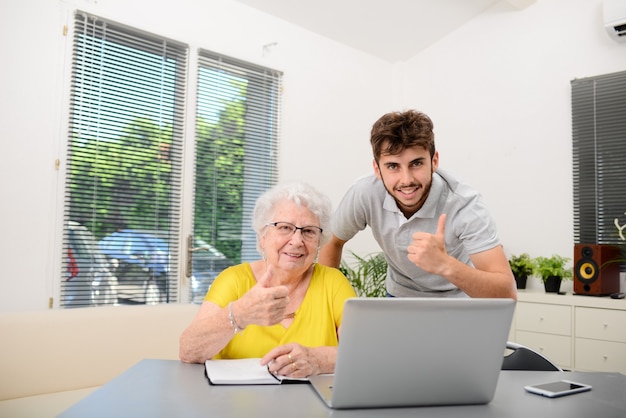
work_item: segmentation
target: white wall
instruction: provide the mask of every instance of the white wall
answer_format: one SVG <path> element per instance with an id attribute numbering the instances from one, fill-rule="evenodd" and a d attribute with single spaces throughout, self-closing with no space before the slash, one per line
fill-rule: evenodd
<path id="1" fill-rule="evenodd" d="M 328 193 L 336 204 L 355 178 L 372 171 L 368 132 L 374 120 L 387 111 L 413 107 L 426 111 L 434 120 L 442 165 L 482 191 L 498 222 L 507 253 L 529 252 L 533 255 L 570 254 L 572 250 L 571 134 L 569 86 L 570 79 L 624 70 L 626 66 L 626 45 L 611 40 L 603 29 L 601 0 L 540 0 L 523 11 L 514 11 L 504 1 L 407 62 L 391 65 L 256 11 L 231 0 L 89 0 L 2 0 L 0 7 L 0 137 L 3 151 L 0 167 L 0 310 L 46 309 L 49 297 L 55 295 L 61 257 L 58 245 L 63 191 L 63 164 L 68 84 L 66 71 L 70 41 L 62 35 L 62 25 L 71 25 L 71 11 L 75 8 L 190 44 L 192 50 L 202 47 L 284 71 L 283 121 L 280 167 L 281 179 L 304 179 Z M 362 255 L 377 249 L 367 233 L 347 247 Z M 60 157 L 62 169 L 56 172 L 53 161 Z M 275 42 L 276 46 L 263 53 L 263 45 Z"/>
<path id="2" fill-rule="evenodd" d="M 533 256 L 548 256 L 555 253 L 573 258 L 573 215 L 570 80 L 626 70 L 626 43 L 619 43 L 610 38 L 603 26 L 602 0 L 538 0 L 524 10 L 518 11 L 505 2 L 499 3 L 430 48 L 403 64 L 401 80 L 396 81 L 396 96 L 403 107 L 421 108 L 433 117 L 440 156 L 440 166 L 453 172 L 481 191 L 497 220 L 506 254 L 528 252 Z M 537 279 L 532 286 L 540 286 Z"/>

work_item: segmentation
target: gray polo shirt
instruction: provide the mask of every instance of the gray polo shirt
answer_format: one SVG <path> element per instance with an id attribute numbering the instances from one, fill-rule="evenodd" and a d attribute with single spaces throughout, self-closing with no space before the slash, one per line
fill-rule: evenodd
<path id="1" fill-rule="evenodd" d="M 332 220 L 333 233 L 339 238 L 347 241 L 368 225 L 371 229 L 374 237 L 384 253 L 389 266 L 387 274 L 386 289 L 392 295 L 401 297 L 418 296 L 466 297 L 465 293 L 441 276 L 426 272 L 418 267 L 409 260 L 407 248 L 411 242 L 413 233 L 419 231 L 435 233 L 440 215 L 447 213 L 445 236 L 447 253 L 464 263 L 472 266 L 469 256 L 495 247 L 500 244 L 495 223 L 487 209 L 480 194 L 468 186 L 459 182 L 444 171 L 438 170 L 433 176 L 433 181 L 430 193 L 422 208 L 407 220 L 398 208 L 394 199 L 388 194 L 381 181 L 374 174 L 358 179 L 347 192 L 338 207 Z"/>

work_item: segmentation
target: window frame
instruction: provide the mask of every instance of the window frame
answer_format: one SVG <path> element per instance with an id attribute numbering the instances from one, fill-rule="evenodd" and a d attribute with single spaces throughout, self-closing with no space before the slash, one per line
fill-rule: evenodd
<path id="1" fill-rule="evenodd" d="M 161 303 L 191 301 L 189 288 L 192 283 L 184 278 L 184 266 L 192 261 L 188 255 L 193 252 L 182 253 L 186 241 L 181 238 L 190 223 L 182 218 L 191 214 L 193 219 L 193 208 L 190 212 L 186 207 L 193 207 L 192 198 L 194 191 L 185 185 L 190 179 L 187 173 L 190 167 L 194 165 L 196 140 L 195 123 L 196 109 L 190 106 L 192 96 L 197 95 L 197 75 L 188 72 L 194 67 L 199 71 L 202 54 L 233 65 L 239 65 L 247 71 L 265 70 L 278 78 L 277 86 L 282 90 L 282 72 L 256 65 L 201 49 L 194 55 L 188 45 L 162 36 L 150 33 L 78 10 L 73 12 L 76 20 L 80 16 L 113 26 L 118 30 L 128 32 L 128 44 L 134 47 L 139 38 L 143 36 L 152 40 L 170 42 L 185 49 L 184 76 L 176 79 L 181 90 L 176 96 L 182 105 L 177 107 L 173 117 L 178 123 L 176 128 L 181 144 L 176 150 L 180 158 L 176 182 L 177 194 L 173 199 L 177 202 L 175 218 L 168 229 L 169 253 L 172 259 L 168 267 L 168 289 L 173 288 L 171 297 Z M 73 107 L 75 103 L 74 89 L 76 78 L 75 67 L 78 25 L 74 22 L 71 32 L 72 51 L 70 55 L 71 83 L 67 108 L 68 112 L 67 134 L 65 138 L 66 160 L 64 188 L 63 215 L 60 276 L 55 276 L 56 282 L 60 281 L 57 306 L 62 307 L 71 307 L 63 300 L 67 292 L 65 278 L 76 268 L 76 264 L 68 265 L 67 255 L 69 247 L 68 236 L 70 218 L 68 198 L 70 189 L 72 160 L 72 138 L 75 127 Z M 280 118 L 280 92 L 276 95 L 277 107 L 272 135 L 272 158 L 268 159 L 271 169 L 265 171 L 268 175 L 265 181 L 260 182 L 255 193 L 244 193 L 245 203 L 245 212 L 242 218 L 243 226 L 240 234 L 248 238 L 246 245 L 256 253 L 256 237 L 249 227 L 252 207 L 259 194 L 276 183 L 278 175 L 278 149 Z M 251 251 L 241 256 L 242 260 L 248 260 L 254 257 Z M 253 175 L 247 175 L 247 179 L 255 180 Z M 89 303 L 84 306 L 94 306 L 98 304 Z M 192 181 L 195 188 L 195 172 Z M 192 152 L 185 151 L 190 148 L 194 148 Z"/>
<path id="2" fill-rule="evenodd" d="M 626 71 L 572 80 L 571 85 L 572 119 L 573 194 L 574 243 L 579 244 L 606 244 L 618 246 L 622 249 L 622 259 L 626 259 L 626 242 L 620 238 L 617 226 L 626 224 L 626 166 L 623 162 L 626 158 L 626 117 Z M 626 263 L 621 263 L 621 270 L 626 272 Z"/>

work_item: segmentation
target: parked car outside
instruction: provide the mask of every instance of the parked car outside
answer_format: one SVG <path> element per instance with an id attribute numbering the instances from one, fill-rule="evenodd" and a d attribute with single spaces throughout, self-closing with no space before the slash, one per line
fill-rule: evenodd
<path id="1" fill-rule="evenodd" d="M 112 233 L 98 242 L 100 250 L 108 257 L 118 279 L 118 298 L 119 302 L 153 304 L 170 301 L 168 277 L 169 267 L 169 251 L 167 241 L 150 232 L 131 229 L 123 229 Z"/>
<path id="2" fill-rule="evenodd" d="M 99 247 L 115 267 L 114 271 L 119 281 L 118 290 L 118 300 L 122 303 L 141 303 L 152 304 L 164 302 L 171 302 L 169 295 L 169 284 L 168 279 L 170 258 L 167 233 L 160 231 L 125 229 L 109 234 L 99 242 Z M 193 242 L 190 298 L 193 303 L 202 303 L 205 295 L 216 276 L 224 269 L 234 264 L 227 257 L 213 246 L 198 238 L 194 238 Z"/>
<path id="3" fill-rule="evenodd" d="M 107 259 L 100 250 L 92 234 L 85 226 L 73 221 L 68 222 L 68 242 L 66 258 L 66 280 L 63 287 L 62 303 L 63 307 L 81 307 L 105 305 L 111 305 L 117 303 L 117 279 L 111 272 Z"/>

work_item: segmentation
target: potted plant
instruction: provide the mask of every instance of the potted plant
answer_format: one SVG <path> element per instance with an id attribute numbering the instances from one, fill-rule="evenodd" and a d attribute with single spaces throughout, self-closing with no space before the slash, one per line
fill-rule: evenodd
<path id="1" fill-rule="evenodd" d="M 567 257 L 563 257 L 556 254 L 549 257 L 536 257 L 533 261 L 533 273 L 539 277 L 543 281 L 545 290 L 547 292 L 558 293 L 560 289 L 561 280 L 571 280 L 573 277 L 573 272 L 571 268 L 564 267 L 571 259 Z"/>
<path id="2" fill-rule="evenodd" d="M 531 258 L 528 253 L 523 253 L 519 255 L 511 255 L 509 260 L 509 264 L 516 281 L 516 285 L 517 289 L 525 289 L 527 281 L 528 276 L 532 275 L 533 271 L 533 263 Z"/>
<path id="3" fill-rule="evenodd" d="M 364 257 L 360 257 L 352 253 L 352 255 L 356 260 L 356 268 L 351 268 L 345 260 L 341 261 L 340 269 L 349 280 L 358 296 L 363 297 L 382 297 L 386 296 L 386 290 L 385 283 L 387 272 L 387 263 L 383 253 L 375 253 Z"/>

